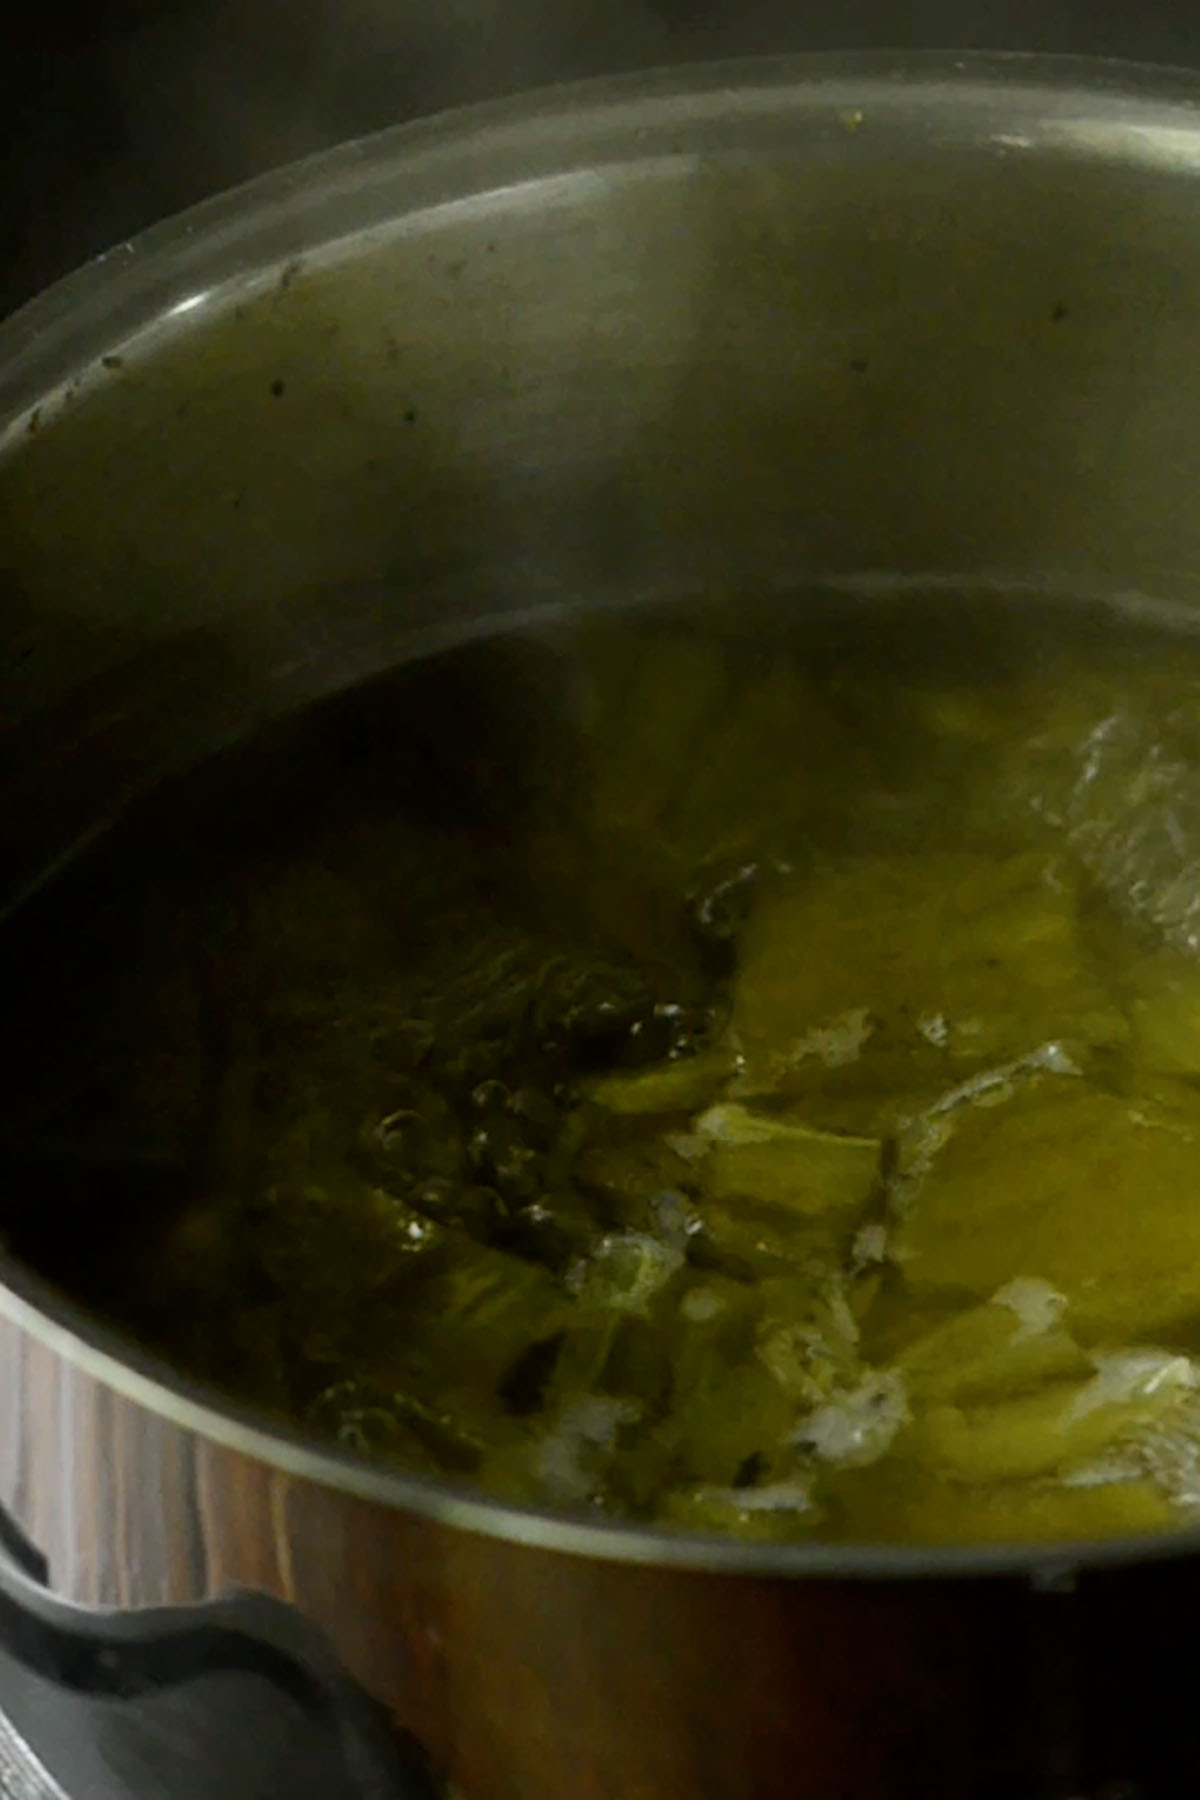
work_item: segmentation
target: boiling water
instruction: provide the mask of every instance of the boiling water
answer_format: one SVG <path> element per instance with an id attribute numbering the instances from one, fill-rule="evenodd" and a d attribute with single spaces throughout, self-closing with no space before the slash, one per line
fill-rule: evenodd
<path id="1" fill-rule="evenodd" d="M 4 1223 L 13 1249 L 195 1376 L 369 1456 L 477 1482 L 504 1496 L 762 1537 L 964 1540 L 1093 1536 L 1172 1525 L 1200 1505 L 1200 912 L 1200 653 L 1185 633 L 1092 609 L 941 594 L 921 602 L 694 610 L 500 640 L 398 673 L 308 714 L 157 795 L 16 922 L 3 949 L 8 1049 L 1 1150 L 11 1158 Z"/>

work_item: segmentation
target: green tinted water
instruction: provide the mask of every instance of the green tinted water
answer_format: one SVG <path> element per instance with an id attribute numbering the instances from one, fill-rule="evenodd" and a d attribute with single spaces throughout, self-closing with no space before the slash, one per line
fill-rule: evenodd
<path id="1" fill-rule="evenodd" d="M 950 1540 L 1100 1535 L 1179 1522 L 1200 1500 L 1200 1010 L 1193 927 L 1200 902 L 1200 659 L 1186 636 L 1077 609 L 943 597 L 922 605 L 751 616 L 743 609 L 567 629 L 463 652 L 322 708 L 162 795 L 75 870 L 12 935 L 3 972 L 10 998 L 9 1140 L 79 1151 L 69 1170 L 54 1155 L 7 1211 L 12 1245 L 193 1373 L 372 1456 L 469 1477 L 504 1495 L 766 1537 Z"/>

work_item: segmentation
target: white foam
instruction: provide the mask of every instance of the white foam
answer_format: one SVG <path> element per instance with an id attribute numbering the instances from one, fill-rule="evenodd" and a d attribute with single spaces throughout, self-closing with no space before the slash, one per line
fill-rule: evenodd
<path id="1" fill-rule="evenodd" d="M 894 1370 L 869 1373 L 863 1381 L 834 1400 L 816 1409 L 796 1432 L 793 1441 L 810 1448 L 823 1460 L 851 1467 L 864 1466 L 877 1460 L 888 1448 L 897 1431 L 910 1417 L 906 1393 L 902 1379 Z"/>
<path id="2" fill-rule="evenodd" d="M 623 1425 L 637 1423 L 642 1408 L 631 1399 L 596 1395 L 582 1397 L 564 1409 L 553 1427 L 536 1446 L 536 1471 L 549 1498 L 567 1501 L 585 1501 L 594 1490 L 602 1465 L 615 1446 L 617 1435 Z"/>
<path id="3" fill-rule="evenodd" d="M 1139 1399 L 1155 1397 L 1173 1389 L 1181 1394 L 1197 1387 L 1197 1369 L 1186 1356 L 1153 1349 L 1136 1349 L 1101 1353 L 1094 1358 L 1097 1373 L 1078 1393 L 1065 1414 L 1066 1421 L 1071 1422 L 1103 1406 L 1129 1404 Z"/>
<path id="4" fill-rule="evenodd" d="M 1060 1321 L 1068 1305 L 1066 1297 L 1045 1280 L 1033 1277 L 1018 1277 L 997 1290 L 991 1297 L 991 1304 L 1007 1308 L 1015 1313 L 1020 1323 L 1018 1340 L 1041 1334 L 1050 1330 Z"/>

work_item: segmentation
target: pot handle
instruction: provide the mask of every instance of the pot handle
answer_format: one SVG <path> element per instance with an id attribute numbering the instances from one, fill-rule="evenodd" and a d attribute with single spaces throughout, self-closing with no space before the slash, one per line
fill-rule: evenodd
<path id="1" fill-rule="evenodd" d="M 0 1800 L 165 1800 L 165 1795 L 222 1796 L 222 1800 L 308 1800 L 437 1800 L 439 1790 L 420 1747 L 394 1730 L 385 1713 L 338 1664 L 320 1632 L 292 1607 L 267 1595 L 249 1592 L 187 1606 L 114 1611 L 80 1607 L 49 1592 L 47 1560 L 0 1506 Z"/>

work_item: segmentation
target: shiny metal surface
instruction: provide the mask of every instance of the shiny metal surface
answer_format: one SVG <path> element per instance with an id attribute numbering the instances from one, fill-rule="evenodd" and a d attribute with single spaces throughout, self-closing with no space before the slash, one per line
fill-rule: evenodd
<path id="1" fill-rule="evenodd" d="M 7 1722 L 0 1717 L 0 1795 L 3 1800 L 67 1800 L 64 1791 Z"/>
<path id="2" fill-rule="evenodd" d="M 6 891 L 13 892 L 104 822 L 156 775 L 263 716 L 431 645 L 556 605 L 861 577 L 1023 580 L 1193 604 L 1200 590 L 1200 514 L 1192 503 L 1196 422 L 1192 293 L 1200 219 L 1200 137 L 1194 89 L 1177 78 L 1023 60 L 874 59 L 743 65 L 581 89 L 384 134 L 224 198 L 82 272 L 10 321 L 0 334 L 0 564 L 8 654 L 0 670 Z M 821 1551 L 689 1545 L 587 1524 L 548 1522 L 301 1452 L 243 1427 L 243 1446 L 336 1483 L 484 1528 L 587 1550 L 776 1568 L 824 1562 Z M 180 1400 L 147 1374 L 135 1384 L 140 1402 L 178 1415 Z M 55 1302 L 68 1358 L 95 1334 Z M 187 1422 L 228 1430 L 193 1406 Z"/>
<path id="3" fill-rule="evenodd" d="M 0 65 L 0 145 L 7 135 L 10 155 L 0 154 L 0 315 L 98 250 L 262 170 L 409 118 L 550 82 L 757 53 L 958 48 L 1115 56 L 1194 68 L 1200 65 L 1200 15 L 1175 0 L 926 0 L 858 0 L 853 8 L 823 0 L 583 0 L 464 0 L 351 0 L 335 8 L 323 0 L 174 0 L 168 7 L 131 0 L 8 0 L 5 60 Z"/>
<path id="4" fill-rule="evenodd" d="M 930 59 L 740 65 L 546 96 L 369 140 L 215 203 L 73 278 L 0 329 L 0 788 L 3 894 L 19 893 L 160 775 L 267 715 L 430 646 L 562 605 L 840 585 L 934 579 L 978 590 L 1018 582 L 1193 608 L 1200 600 L 1200 403 L 1194 295 L 1200 275 L 1200 86 L 1111 67 Z M 0 1494 L 50 1556 L 56 1585 L 75 1599 L 120 1606 L 189 1601 L 245 1584 L 293 1600 L 328 1630 L 351 1667 L 428 1741 L 469 1797 L 827 1793 L 830 1768 L 846 1769 L 846 1793 L 998 1793 L 1045 1752 L 1028 1669 L 1046 1595 L 1079 1568 L 1196 1550 L 1195 1534 L 1138 1545 L 920 1553 L 707 1542 L 518 1509 L 331 1455 L 189 1393 L 10 1263 L 0 1293 L 0 1358 L 11 1408 L 0 1441 Z M 894 1740 L 871 1733 L 882 1677 L 858 1666 L 869 1641 L 914 1723 Z M 744 1655 L 718 1730 L 709 1697 L 734 1627 Z M 1032 1736 L 1004 1739 L 1002 1721 L 1025 1713 Z"/>

